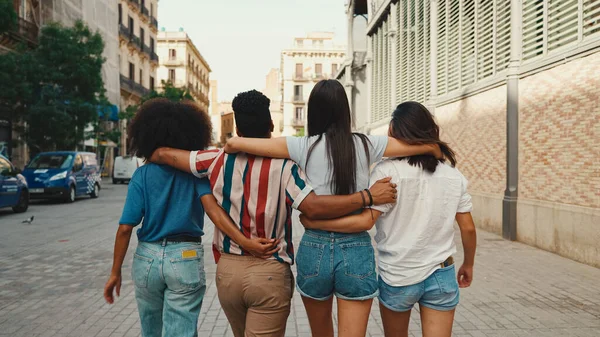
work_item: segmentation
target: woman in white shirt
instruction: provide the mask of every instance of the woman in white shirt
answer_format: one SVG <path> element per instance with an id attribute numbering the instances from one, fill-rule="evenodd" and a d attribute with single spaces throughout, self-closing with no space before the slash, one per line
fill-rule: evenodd
<path id="1" fill-rule="evenodd" d="M 379 303 L 386 337 L 408 337 L 409 318 L 414 304 L 419 303 L 424 337 L 450 337 L 455 310 L 459 299 L 459 288 L 469 287 L 472 280 L 476 241 L 475 227 L 470 213 L 472 209 L 471 198 L 467 191 L 467 180 L 454 166 L 456 162 L 454 151 L 439 139 L 439 128 L 430 112 L 422 105 L 416 102 L 406 102 L 399 105 L 393 113 L 389 131 L 390 136 L 408 144 L 438 143 L 446 159 L 439 160 L 428 155 L 388 159 L 379 163 L 372 172 L 371 183 L 382 177 L 391 176 L 398 189 L 397 203 L 374 207 L 365 210 L 360 214 L 332 220 L 318 221 L 300 217 L 306 228 L 319 228 L 332 231 L 343 229 L 361 231 L 371 228 L 376 221 L 379 276 Z M 452 255 L 456 252 L 454 240 L 454 219 L 459 224 L 464 250 L 464 261 L 456 277 Z"/>

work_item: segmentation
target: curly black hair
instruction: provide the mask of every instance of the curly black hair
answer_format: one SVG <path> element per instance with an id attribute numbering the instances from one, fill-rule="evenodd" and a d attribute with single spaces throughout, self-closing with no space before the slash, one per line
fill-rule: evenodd
<path id="1" fill-rule="evenodd" d="M 240 93 L 233 99 L 232 104 L 237 129 L 243 137 L 260 138 L 269 138 L 272 130 L 273 125 L 269 108 L 270 103 L 270 99 L 260 92 L 253 90 Z"/>
<path id="2" fill-rule="evenodd" d="M 212 137 L 212 127 L 210 118 L 194 101 L 185 101 L 175 102 L 162 97 L 146 101 L 138 110 L 129 126 L 128 133 L 128 140 L 130 152 L 137 157 L 149 158 L 158 147 L 169 147 L 191 151 L 204 149 L 210 145 Z"/>

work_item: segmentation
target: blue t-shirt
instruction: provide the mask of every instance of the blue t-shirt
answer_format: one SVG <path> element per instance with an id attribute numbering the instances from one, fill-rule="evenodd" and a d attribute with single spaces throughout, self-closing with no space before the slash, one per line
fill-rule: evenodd
<path id="1" fill-rule="evenodd" d="M 142 226 L 137 233 L 139 241 L 148 242 L 155 242 L 171 236 L 184 235 L 199 237 L 203 235 L 204 215 L 204 209 L 199 197 L 212 193 L 208 179 L 200 179 L 167 166 L 149 163 L 136 170 L 130 182 L 127 197 L 119 224 L 137 226 L 143 220 Z"/>

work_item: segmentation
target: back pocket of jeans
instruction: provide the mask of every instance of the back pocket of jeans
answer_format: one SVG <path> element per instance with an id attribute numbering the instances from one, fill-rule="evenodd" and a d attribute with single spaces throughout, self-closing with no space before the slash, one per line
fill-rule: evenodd
<path id="1" fill-rule="evenodd" d="M 205 274 L 203 260 L 203 254 L 199 251 L 196 258 L 175 258 L 170 261 L 173 268 L 174 275 L 181 288 L 185 290 L 195 290 L 206 284 Z"/>
<path id="2" fill-rule="evenodd" d="M 447 267 L 439 269 L 434 272 L 435 279 L 439 287 L 439 291 L 444 294 L 450 294 L 458 292 L 459 288 L 458 283 L 456 277 L 455 269 L 454 265 L 452 265 Z"/>
<path id="3" fill-rule="evenodd" d="M 146 288 L 148 284 L 148 279 L 153 261 L 153 259 L 135 253 L 134 255 L 132 267 L 132 278 L 135 286 L 139 288 Z"/>
<path id="4" fill-rule="evenodd" d="M 374 250 L 370 242 L 352 242 L 354 243 L 340 244 L 340 246 L 343 256 L 345 272 L 345 275 L 362 279 L 370 276 L 375 273 Z"/>
<path id="5" fill-rule="evenodd" d="M 304 278 L 316 277 L 319 273 L 320 267 L 320 263 L 323 256 L 325 245 L 311 242 L 301 241 L 299 247 L 298 253 L 296 258 L 297 268 L 298 275 Z"/>

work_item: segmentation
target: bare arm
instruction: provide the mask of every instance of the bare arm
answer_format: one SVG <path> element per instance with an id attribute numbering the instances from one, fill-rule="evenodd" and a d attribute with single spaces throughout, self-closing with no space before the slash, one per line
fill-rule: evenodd
<path id="1" fill-rule="evenodd" d="M 387 146 L 384 153 L 384 157 L 405 157 L 417 155 L 431 155 L 437 158 L 442 158 L 443 156 L 439 147 L 437 144 L 411 145 L 400 141 L 392 137 L 389 137 Z"/>
<path id="2" fill-rule="evenodd" d="M 350 195 L 318 195 L 314 193 L 310 193 L 299 206 L 298 209 L 307 217 L 311 219 L 330 219 L 340 217 L 346 215 L 364 207 L 369 204 L 369 198 L 367 192 L 360 191 Z M 395 203 L 396 199 L 396 184 L 391 183 L 391 178 L 387 177 L 379 180 L 369 189 L 373 198 L 374 205 L 380 205 L 384 204 Z"/>
<path id="3" fill-rule="evenodd" d="M 190 164 L 190 151 L 164 147 L 156 149 L 149 160 L 152 163 L 168 165 L 179 170 L 187 173 L 191 173 Z"/>
<path id="4" fill-rule="evenodd" d="M 250 252 L 252 255 L 263 258 L 267 258 L 279 250 L 278 241 L 273 239 L 258 238 L 250 239 L 245 236 L 233 222 L 229 216 L 219 204 L 212 194 L 207 194 L 201 197 L 201 201 L 208 216 L 215 225 L 219 229 L 244 249 Z"/>
<path id="5" fill-rule="evenodd" d="M 235 137 L 229 139 L 224 149 L 226 153 L 232 153 L 243 152 L 258 156 L 276 158 L 285 159 L 289 159 L 290 155 L 288 151 L 286 138 L 284 137 L 265 139 L 267 138 L 249 138 Z"/>
<path id="6" fill-rule="evenodd" d="M 122 265 L 127 252 L 133 230 L 133 226 L 121 224 L 118 229 L 115 240 L 113 262 L 110 278 L 107 282 L 104 289 L 104 296 L 106 301 L 110 304 L 114 303 L 114 291 L 116 288 L 116 293 L 117 297 L 120 296 L 120 292 L 122 275 L 121 276 Z"/>
<path id="7" fill-rule="evenodd" d="M 303 215 L 301 215 L 300 219 L 305 228 L 310 229 L 315 229 L 345 233 L 356 233 L 370 230 L 382 213 L 380 211 L 368 209 L 364 209 L 362 213 L 356 215 L 352 215 L 330 220 L 312 220 Z"/>
<path id="8" fill-rule="evenodd" d="M 459 226 L 461 234 L 462 244 L 463 244 L 464 258 L 463 264 L 460 268 L 457 276 L 459 285 L 462 288 L 470 286 L 473 276 L 473 270 L 477 241 L 475 225 L 472 218 L 471 213 L 456 213 L 456 220 Z"/>

